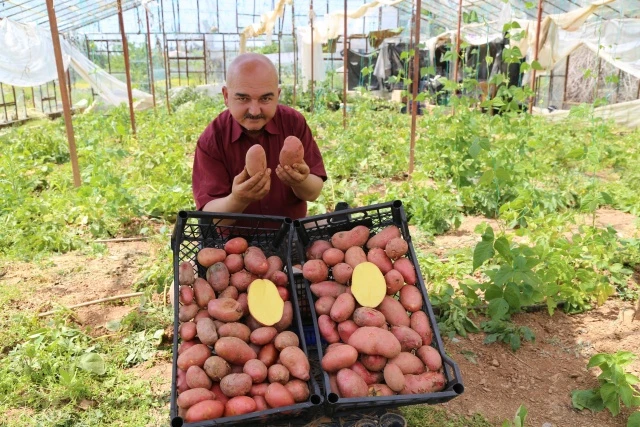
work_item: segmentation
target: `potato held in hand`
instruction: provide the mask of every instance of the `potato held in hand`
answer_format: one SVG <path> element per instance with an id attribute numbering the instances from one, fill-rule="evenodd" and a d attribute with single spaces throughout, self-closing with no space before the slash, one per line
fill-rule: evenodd
<path id="1" fill-rule="evenodd" d="M 293 164 L 302 163 L 304 160 L 304 149 L 300 139 L 294 136 L 289 136 L 284 140 L 284 144 L 279 156 L 279 161 L 280 165 L 285 166 L 292 166 Z"/>
<path id="2" fill-rule="evenodd" d="M 266 154 L 264 148 L 257 143 L 249 148 L 246 154 L 245 160 L 246 170 L 250 177 L 252 177 L 257 174 L 266 170 L 267 166 Z"/>

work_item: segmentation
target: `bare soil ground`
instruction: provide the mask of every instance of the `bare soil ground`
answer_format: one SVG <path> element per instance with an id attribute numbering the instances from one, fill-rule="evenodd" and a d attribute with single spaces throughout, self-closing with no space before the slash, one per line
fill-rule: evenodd
<path id="1" fill-rule="evenodd" d="M 629 409 L 614 419 L 607 411 L 593 414 L 588 411 L 577 412 L 571 406 L 571 390 L 598 387 L 596 369 L 586 370 L 588 359 L 596 353 L 626 350 L 638 354 L 640 350 L 640 321 L 633 321 L 634 303 L 611 299 L 602 306 L 587 313 L 570 316 L 558 311 L 552 317 L 545 311 L 516 315 L 514 320 L 517 324 L 528 326 L 536 335 L 535 343 L 525 343 L 516 353 L 503 344 L 483 345 L 484 335 L 480 334 L 445 340 L 445 351 L 459 364 L 466 390 L 461 396 L 440 406 L 453 414 L 469 416 L 478 412 L 496 425 L 513 418 L 519 405 L 524 405 L 529 411 L 527 425 L 548 427 L 565 426 L 602 427 L 626 425 Z M 43 266 L 16 263 L 7 266 L 0 280 L 1 285 L 10 286 L 28 283 L 39 297 L 22 299 L 20 309 L 41 312 L 53 309 L 60 305 L 68 306 L 92 300 L 131 292 L 141 266 L 152 259 L 158 248 L 145 241 L 107 243 L 107 253 L 100 257 L 89 257 L 76 253 L 54 256 Z M 76 321 L 93 335 L 105 335 L 110 332 L 104 327 L 108 321 L 122 318 L 137 306 L 135 298 L 75 308 Z M 171 375 L 171 364 L 165 359 L 132 368 L 132 375 L 149 379 L 156 394 L 167 400 L 166 413 L 158 416 L 158 425 L 168 424 Z M 431 248 L 435 254 L 444 255 L 449 249 L 473 246 L 480 238 L 473 230 L 485 218 L 468 218 L 458 230 L 436 238 Z M 601 210 L 596 220 L 599 225 L 611 225 L 625 237 L 638 236 L 637 219 L 630 215 L 611 210 Z M 640 376 L 640 359 L 627 368 L 630 373 Z M 638 273 L 635 278 L 637 284 L 640 278 Z"/>

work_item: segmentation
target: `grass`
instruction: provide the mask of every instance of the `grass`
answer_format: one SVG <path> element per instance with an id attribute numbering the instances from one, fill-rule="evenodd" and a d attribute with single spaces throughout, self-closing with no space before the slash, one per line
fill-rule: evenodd
<path id="1" fill-rule="evenodd" d="M 426 427 L 430 426 L 445 427 L 489 427 L 493 426 L 485 417 L 480 414 L 475 414 L 472 416 L 464 416 L 453 414 L 444 409 L 439 408 L 435 406 L 419 405 L 415 405 L 401 408 L 402 415 L 406 418 L 408 427 Z"/>

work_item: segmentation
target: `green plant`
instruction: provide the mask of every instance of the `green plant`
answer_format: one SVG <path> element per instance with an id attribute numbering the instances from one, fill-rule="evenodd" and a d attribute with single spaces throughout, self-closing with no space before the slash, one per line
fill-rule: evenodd
<path id="1" fill-rule="evenodd" d="M 524 405 L 520 405 L 514 417 L 513 421 L 506 420 L 502 423 L 502 427 L 525 427 L 526 418 L 528 411 Z"/>

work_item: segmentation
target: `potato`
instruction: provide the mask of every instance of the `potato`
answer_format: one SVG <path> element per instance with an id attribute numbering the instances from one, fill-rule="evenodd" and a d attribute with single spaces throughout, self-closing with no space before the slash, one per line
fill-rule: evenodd
<path id="1" fill-rule="evenodd" d="M 383 384 L 373 384 L 369 386 L 368 392 L 368 396 L 374 397 L 381 396 L 391 396 L 395 394 L 387 385 Z"/>
<path id="2" fill-rule="evenodd" d="M 277 330 L 273 327 L 260 327 L 251 332 L 250 339 L 251 343 L 255 344 L 260 346 L 265 345 L 273 341 L 277 334 Z"/>
<path id="3" fill-rule="evenodd" d="M 197 257 L 197 261 L 203 268 L 207 268 L 217 262 L 222 262 L 226 258 L 227 254 L 223 249 L 213 248 L 203 248 L 198 251 Z"/>
<path id="4" fill-rule="evenodd" d="M 389 360 L 389 363 L 392 363 L 398 366 L 404 375 L 408 374 L 412 374 L 416 375 L 425 372 L 425 366 L 423 362 L 417 356 L 412 353 L 404 351 L 397 356 Z"/>
<path id="5" fill-rule="evenodd" d="M 251 332 L 248 326 L 244 324 L 236 322 L 232 322 L 230 323 L 226 323 L 220 327 L 217 331 L 220 337 L 236 337 L 248 343 Z"/>
<path id="6" fill-rule="evenodd" d="M 398 340 L 400 342 L 402 351 L 410 351 L 418 348 L 422 346 L 422 340 L 417 332 L 407 326 L 392 326 L 390 331 Z"/>
<path id="7" fill-rule="evenodd" d="M 203 344 L 208 345 L 213 345 L 217 342 L 218 338 L 218 334 L 214 323 L 212 319 L 208 318 L 203 318 L 198 321 L 196 325 L 197 333 L 198 337 Z"/>
<path id="8" fill-rule="evenodd" d="M 336 299 L 330 296 L 325 296 L 318 298 L 314 304 L 315 309 L 318 316 L 323 315 L 329 315 L 331 309 Z"/>
<path id="9" fill-rule="evenodd" d="M 415 286 L 411 285 L 407 285 L 402 287 L 400 291 L 399 300 L 403 307 L 408 311 L 412 312 L 416 312 L 422 309 L 423 304 L 423 300 L 422 295 L 419 289 Z"/>
<path id="10" fill-rule="evenodd" d="M 343 262 L 344 258 L 344 252 L 339 249 L 335 248 L 330 248 L 325 250 L 322 255 L 322 259 L 326 265 L 330 266 L 330 267 L 334 266 L 339 263 Z"/>
<path id="11" fill-rule="evenodd" d="M 317 240 L 312 242 L 310 246 L 306 249 L 306 260 L 318 259 L 322 259 L 323 253 L 332 247 L 331 243 L 325 240 Z"/>
<path id="12" fill-rule="evenodd" d="M 276 363 L 279 354 L 273 343 L 269 343 L 261 348 L 258 354 L 258 359 L 263 362 L 265 366 L 269 367 Z"/>
<path id="13" fill-rule="evenodd" d="M 334 281 L 340 284 L 346 285 L 351 279 L 353 274 L 353 268 L 348 264 L 344 262 L 341 262 L 332 267 L 332 274 Z"/>
<path id="14" fill-rule="evenodd" d="M 194 304 L 182 305 L 179 308 L 179 321 L 186 322 L 192 320 L 199 311 L 199 307 L 197 304 L 193 303 Z"/>
<path id="15" fill-rule="evenodd" d="M 368 370 L 374 372 L 381 372 L 386 364 L 388 359 L 385 357 L 377 355 L 368 355 L 364 354 L 360 356 L 360 360 L 364 367 Z"/>
<path id="16" fill-rule="evenodd" d="M 331 237 L 331 242 L 332 246 L 343 251 L 346 251 L 350 248 L 356 246 L 363 247 L 369 238 L 370 231 L 366 226 L 358 225 L 351 230 L 338 232 Z"/>
<path id="17" fill-rule="evenodd" d="M 181 324 L 180 325 L 178 331 L 180 336 L 183 341 L 189 341 L 195 338 L 197 332 L 196 328 L 196 324 L 192 322 L 186 322 Z"/>
<path id="18" fill-rule="evenodd" d="M 341 397 L 346 398 L 363 397 L 368 395 L 368 387 L 365 381 L 357 373 L 352 370 L 344 367 L 343 369 L 339 370 L 337 374 L 336 379 L 338 390 Z"/>
<path id="19" fill-rule="evenodd" d="M 442 367 L 442 358 L 438 350 L 430 346 L 425 345 L 421 347 L 417 350 L 416 354 L 421 360 L 425 364 L 429 371 L 439 371 Z"/>
<path id="20" fill-rule="evenodd" d="M 256 404 L 256 411 L 264 411 L 269 409 L 268 405 L 266 401 L 263 393 L 263 395 L 259 395 L 253 396 L 253 398 Z M 268 386 L 268 383 L 263 385 Z M 266 392 L 266 386 L 265 388 L 265 394 Z"/>
<path id="21" fill-rule="evenodd" d="M 354 347 L 360 353 L 383 356 L 387 358 L 392 358 L 398 355 L 401 351 L 401 346 L 399 341 L 391 332 L 375 327 L 361 327 L 354 332 L 349 339 L 348 344 Z"/>
<path id="22" fill-rule="evenodd" d="M 379 248 L 371 248 L 367 254 L 367 260 L 375 264 L 379 268 L 383 275 L 387 273 L 393 269 L 393 264 L 383 249 Z"/>
<path id="23" fill-rule="evenodd" d="M 408 251 L 408 243 L 401 237 L 397 237 L 390 240 L 386 245 L 384 249 L 386 254 L 391 260 L 395 260 L 405 255 Z"/>
<path id="24" fill-rule="evenodd" d="M 225 298 L 229 298 L 234 300 L 238 300 L 239 294 L 239 292 L 237 288 L 233 286 L 230 286 L 218 294 L 218 298 L 220 299 Z"/>
<path id="25" fill-rule="evenodd" d="M 410 321 L 406 311 L 399 301 L 389 296 L 385 296 L 382 302 L 377 308 L 385 317 L 386 322 L 393 326 L 410 326 Z"/>
<path id="26" fill-rule="evenodd" d="M 336 299 L 338 296 L 346 291 L 346 286 L 345 286 L 334 281 L 323 281 L 318 283 L 312 284 L 310 286 L 311 291 L 315 296 L 319 298 L 323 296 L 330 296 Z"/>
<path id="27" fill-rule="evenodd" d="M 193 265 L 190 262 L 186 261 L 179 264 L 179 285 L 190 285 L 194 283 L 195 277 Z"/>
<path id="28" fill-rule="evenodd" d="M 230 284 L 240 292 L 246 292 L 249 286 L 254 280 L 258 279 L 257 275 L 251 273 L 245 269 L 243 269 L 231 275 L 230 280 Z"/>
<path id="29" fill-rule="evenodd" d="M 272 408 L 276 408 L 281 407 L 290 406 L 295 404 L 295 400 L 291 392 L 283 385 L 279 383 L 271 383 L 268 387 L 264 397 L 268 405 Z"/>
<path id="30" fill-rule="evenodd" d="M 321 282 L 327 280 L 329 271 L 327 265 L 320 259 L 315 260 L 309 260 L 304 263 L 302 267 L 303 277 L 308 280 L 312 283 L 316 283 Z"/>
<path id="31" fill-rule="evenodd" d="M 290 331 L 284 331 L 275 336 L 274 344 L 277 350 L 281 351 L 287 347 L 293 346 L 294 347 L 299 347 L 300 342 L 298 336 L 294 332 Z"/>
<path id="32" fill-rule="evenodd" d="M 225 258 L 224 263 L 227 268 L 229 273 L 232 274 L 242 270 L 244 267 L 244 262 L 243 258 L 241 254 L 230 254 Z"/>
<path id="33" fill-rule="evenodd" d="M 243 310 L 241 305 L 236 300 L 229 298 L 221 298 L 210 301 L 207 308 L 210 316 L 211 316 L 215 319 L 225 322 L 237 322 L 243 315 Z"/>
<path id="34" fill-rule="evenodd" d="M 267 258 L 267 262 L 269 267 L 266 273 L 265 272 L 264 278 L 274 281 L 271 277 L 276 271 L 282 272 L 283 268 L 283 262 L 280 257 L 276 255 L 272 255 Z"/>
<path id="35" fill-rule="evenodd" d="M 318 319 L 318 325 L 319 331 L 322 337 L 329 343 L 336 343 L 340 341 L 340 337 L 338 333 L 336 324 L 329 316 L 325 315 L 321 315 Z"/>
<path id="36" fill-rule="evenodd" d="M 186 305 L 191 304 L 194 302 L 194 298 L 193 287 L 184 285 L 179 287 L 179 302 Z"/>
<path id="37" fill-rule="evenodd" d="M 217 355 L 223 358 L 231 364 L 242 365 L 248 361 L 248 360 L 257 358 L 255 351 L 249 347 L 247 343 L 240 339 L 235 337 L 221 337 L 215 344 L 214 349 Z"/>
<path id="38" fill-rule="evenodd" d="M 226 417 L 245 414 L 250 413 L 255 411 L 257 406 L 255 401 L 252 397 L 246 396 L 237 396 L 231 398 L 225 405 L 224 417 Z"/>
<path id="39" fill-rule="evenodd" d="M 321 361 L 322 369 L 330 373 L 338 372 L 341 369 L 352 366 L 358 360 L 358 351 L 350 345 L 343 344 L 338 347 L 326 352 Z"/>
<path id="40" fill-rule="evenodd" d="M 302 143 L 298 137 L 292 135 L 285 138 L 282 148 L 279 155 L 279 161 L 280 165 L 285 166 L 290 166 L 304 162 L 304 149 Z"/>
<path id="41" fill-rule="evenodd" d="M 220 388 L 223 393 L 228 397 L 234 397 L 238 396 L 247 395 L 249 392 L 253 383 L 251 378 L 248 374 L 244 373 L 233 373 L 224 377 L 220 382 Z"/>
<path id="42" fill-rule="evenodd" d="M 299 348 L 295 346 L 287 346 L 281 350 L 279 357 L 280 363 L 286 367 L 292 376 L 301 380 L 306 381 L 310 379 L 310 364 L 306 354 Z"/>
<path id="43" fill-rule="evenodd" d="M 231 374 L 231 367 L 227 361 L 220 356 L 214 355 L 207 358 L 204 364 L 204 370 L 209 377 L 210 378 L 215 381 L 219 381 L 227 375 Z"/>
<path id="44" fill-rule="evenodd" d="M 356 325 L 360 327 L 367 326 L 382 327 L 386 322 L 384 315 L 379 311 L 375 309 L 367 307 L 358 307 L 353 314 L 353 319 Z"/>
<path id="45" fill-rule="evenodd" d="M 268 369 L 265 364 L 258 359 L 251 359 L 245 363 L 242 369 L 244 373 L 248 374 L 252 378 L 253 384 L 258 384 L 263 382 L 267 377 L 268 373 Z"/>
<path id="46" fill-rule="evenodd" d="M 187 411 L 184 418 L 186 422 L 196 422 L 219 418 L 224 414 L 225 407 L 223 403 L 217 400 L 205 400 L 192 405 Z"/>
<path id="47" fill-rule="evenodd" d="M 232 363 L 231 368 L 231 372 L 232 374 L 243 373 L 243 365 L 233 365 Z"/>
<path id="48" fill-rule="evenodd" d="M 398 366 L 392 363 L 388 363 L 385 367 L 383 373 L 385 382 L 388 387 L 395 392 L 399 392 L 403 390 L 405 383 L 405 379 L 404 375 L 401 370 Z"/>
<path id="49" fill-rule="evenodd" d="M 197 344 L 200 344 L 199 338 L 198 340 L 197 338 L 190 341 L 184 341 L 179 345 L 178 350 L 178 355 L 180 355 L 188 349 L 192 347 Z"/>
<path id="50" fill-rule="evenodd" d="M 397 226 L 393 225 L 389 225 L 373 236 L 367 241 L 366 245 L 368 249 L 376 248 L 380 248 L 384 249 L 389 241 L 395 238 L 401 237 L 401 233 Z"/>
<path id="51" fill-rule="evenodd" d="M 249 176 L 252 177 L 260 172 L 264 172 L 267 168 L 267 162 L 266 155 L 265 151 L 263 147 L 256 143 L 249 148 L 245 156 L 245 167 Z"/>
<path id="52" fill-rule="evenodd" d="M 366 384 L 369 385 L 383 381 L 383 374 L 380 372 L 372 372 L 367 369 L 361 362 L 357 361 L 349 368 L 357 373 L 360 377 L 364 379 Z"/>
<path id="53" fill-rule="evenodd" d="M 176 386 L 178 393 L 182 393 L 188 390 L 190 388 L 189 387 L 186 382 L 186 373 L 185 371 L 181 369 L 177 369 L 176 380 Z"/>
<path id="54" fill-rule="evenodd" d="M 406 284 L 411 285 L 415 285 L 417 280 L 416 272 L 413 263 L 407 258 L 398 258 L 394 263 L 394 269 L 399 271 L 403 277 Z"/>
<path id="55" fill-rule="evenodd" d="M 212 381 L 201 367 L 193 365 L 187 369 L 186 374 L 186 380 L 187 384 L 191 389 L 198 388 L 203 388 L 210 389 L 212 385 Z"/>
<path id="56" fill-rule="evenodd" d="M 249 314 L 250 314 L 250 312 L 248 304 L 248 294 L 245 292 L 241 292 L 236 299 L 240 305 L 242 310 L 243 316 L 243 317 Z"/>
<path id="57" fill-rule="evenodd" d="M 224 245 L 224 249 L 227 254 L 232 254 L 236 255 L 238 254 L 242 254 L 246 251 L 248 247 L 248 243 L 245 238 L 241 237 L 235 237 L 228 240 Z"/>
<path id="58" fill-rule="evenodd" d="M 216 296 L 214 290 L 207 281 L 201 278 L 196 278 L 193 286 L 194 286 L 195 301 L 199 307 L 203 308 L 207 307 L 209 301 L 216 299 Z"/>
<path id="59" fill-rule="evenodd" d="M 259 247 L 251 246 L 247 248 L 244 254 L 244 261 L 246 270 L 255 275 L 261 277 L 266 274 L 269 269 L 269 265 L 267 261 L 266 257 L 263 251 Z"/>
<path id="60" fill-rule="evenodd" d="M 193 321 L 194 324 L 197 324 L 198 321 L 206 318 L 211 319 L 206 308 L 204 309 L 200 309 L 194 318 Z"/>
<path id="61" fill-rule="evenodd" d="M 185 371 L 191 366 L 195 365 L 199 366 L 203 366 L 207 358 L 211 356 L 211 350 L 206 345 L 202 344 L 196 344 L 186 350 L 180 355 L 177 360 L 177 366 L 181 369 Z"/>
<path id="62" fill-rule="evenodd" d="M 393 295 L 399 291 L 405 285 L 403 275 L 397 270 L 393 269 L 384 275 L 387 288 L 387 295 Z"/>
<path id="63" fill-rule="evenodd" d="M 349 337 L 358 329 L 358 325 L 357 325 L 351 320 L 346 320 L 338 324 L 337 329 L 339 335 L 342 342 L 348 342 Z"/>
<path id="64" fill-rule="evenodd" d="M 220 387 L 220 384 L 221 383 L 217 382 L 212 386 L 211 391 L 215 393 L 216 397 L 216 399 L 224 404 L 226 404 L 226 403 L 229 399 L 222 391 Z"/>
<path id="65" fill-rule="evenodd" d="M 271 276 L 271 280 L 280 290 L 287 291 L 283 294 L 281 294 L 283 300 L 288 300 L 288 291 L 286 287 L 289 283 L 289 276 L 282 271 L 275 271 Z"/>
<path id="66" fill-rule="evenodd" d="M 254 397 L 257 396 L 264 396 L 265 393 L 268 386 L 268 385 L 269 384 L 264 382 L 259 384 L 255 384 L 252 386 L 249 394 Z"/>
<path id="67" fill-rule="evenodd" d="M 351 294 L 343 293 L 338 296 L 336 300 L 331 309 L 330 314 L 331 319 L 338 323 L 349 319 L 352 315 L 355 309 L 356 303 L 355 298 Z"/>
<path id="68" fill-rule="evenodd" d="M 446 382 L 446 380 L 443 374 L 439 372 L 426 372 L 419 375 L 405 375 L 405 385 L 400 394 L 421 394 L 437 392 L 444 389 Z"/>
<path id="69" fill-rule="evenodd" d="M 206 272 L 206 281 L 210 284 L 214 291 L 218 292 L 222 291 L 228 287 L 230 282 L 230 273 L 225 263 L 223 262 L 217 262 L 208 268 Z"/>
<path id="70" fill-rule="evenodd" d="M 197 403 L 206 400 L 215 400 L 215 393 L 209 390 L 209 388 L 192 388 L 181 393 L 177 398 L 177 404 L 180 408 L 187 409 Z"/>
<path id="71" fill-rule="evenodd" d="M 284 385 L 288 382 L 290 377 L 290 373 L 288 369 L 282 364 L 277 363 L 272 365 L 268 369 L 268 381 L 271 383 L 280 383 Z"/>
<path id="72" fill-rule="evenodd" d="M 353 268 L 362 263 L 367 261 L 367 256 L 362 248 L 358 246 L 354 246 L 349 248 L 345 252 L 345 262 Z"/>
<path id="73" fill-rule="evenodd" d="M 298 379 L 294 379 L 285 384 L 286 389 L 292 394 L 296 403 L 304 402 L 308 400 L 310 396 L 309 388 L 307 383 Z"/>
<path id="74" fill-rule="evenodd" d="M 278 332 L 282 332 L 290 327 L 293 321 L 293 307 L 291 301 L 284 301 L 283 313 L 280 321 L 273 325 Z"/>

